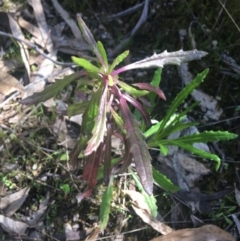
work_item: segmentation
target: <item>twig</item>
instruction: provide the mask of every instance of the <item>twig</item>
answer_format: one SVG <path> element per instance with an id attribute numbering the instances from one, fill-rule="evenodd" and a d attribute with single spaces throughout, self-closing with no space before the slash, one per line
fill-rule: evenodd
<path id="1" fill-rule="evenodd" d="M 123 47 L 123 46 L 127 44 L 136 33 L 144 22 L 146 21 L 148 12 L 148 8 L 150 0 L 145 0 L 144 4 L 144 8 L 142 12 L 141 16 L 138 21 L 134 28 L 133 29 L 130 35 L 130 37 L 123 39 L 117 46 L 110 54 L 110 57 L 112 57 L 118 53 Z"/>
<path id="2" fill-rule="evenodd" d="M 33 49 L 40 54 L 46 58 L 50 60 L 54 63 L 58 65 L 72 67 L 76 67 L 76 65 L 72 62 L 67 62 L 65 63 L 57 61 L 53 59 L 46 54 L 34 44 L 30 43 L 30 42 L 19 38 L 11 34 L 10 34 L 0 31 L 0 35 L 15 39 L 16 40 L 25 44 L 29 47 Z"/>
<path id="3" fill-rule="evenodd" d="M 71 19 L 69 15 L 62 7 L 58 2 L 57 0 L 52 0 L 52 2 L 55 8 L 62 18 L 67 24 L 71 29 L 73 34 L 76 39 L 83 41 L 83 39 L 80 31 L 78 27 L 75 22 Z"/>

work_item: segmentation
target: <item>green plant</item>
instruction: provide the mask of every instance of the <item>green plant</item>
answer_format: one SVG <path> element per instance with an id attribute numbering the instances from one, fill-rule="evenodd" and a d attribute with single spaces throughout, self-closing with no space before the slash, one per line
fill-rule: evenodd
<path id="1" fill-rule="evenodd" d="M 160 54 L 155 54 L 150 57 L 117 69 L 114 68 L 129 54 L 127 50 L 114 59 L 113 64 L 109 64 L 106 52 L 101 42 L 96 42 L 92 34 L 80 16 L 78 15 L 78 23 L 85 38 L 97 58 L 92 62 L 83 58 L 72 57 L 73 62 L 84 69 L 55 82 L 56 83 L 48 87 L 43 91 L 32 95 L 21 101 L 22 104 L 36 104 L 58 95 L 62 90 L 73 82 L 77 82 L 76 91 L 81 94 L 81 101 L 69 105 L 66 113 L 70 116 L 78 114 L 82 114 L 83 118 L 81 126 L 81 133 L 78 143 L 70 155 L 71 159 L 77 156 L 85 157 L 86 162 L 82 178 L 88 183 L 88 189 L 82 194 L 81 198 L 85 198 L 91 194 L 97 182 L 98 177 L 101 176 L 98 172 L 102 163 L 103 168 L 103 178 L 105 183 L 109 183 L 111 176 L 121 163 L 120 172 L 126 170 L 129 165 L 134 161 L 137 173 L 144 189 L 150 196 L 153 191 L 153 179 L 151 161 L 151 157 L 149 153 L 149 148 L 158 147 L 165 155 L 168 150 L 167 145 L 175 145 L 206 158 L 216 160 L 218 169 L 220 161 L 217 156 L 202 151 L 193 147 L 193 143 L 228 139 L 235 138 L 236 135 L 226 132 L 206 132 L 172 140 L 165 138 L 170 134 L 197 124 L 191 123 L 184 124 L 181 120 L 186 114 L 196 106 L 196 102 L 185 110 L 177 114 L 177 108 L 187 97 L 204 79 L 208 71 L 207 69 L 201 73 L 187 86 L 180 92 L 173 102 L 164 118 L 156 124 L 152 126 L 151 121 L 151 112 L 149 107 L 145 106 L 142 97 L 148 98 L 153 106 L 155 105 L 155 98 L 157 96 L 165 100 L 165 95 L 158 86 L 160 81 L 160 71 L 159 69 L 152 83 L 135 83 L 130 85 L 123 81 L 119 75 L 123 72 L 137 68 L 162 67 L 167 64 L 173 64 L 178 65 L 184 62 L 202 58 L 207 54 L 204 52 L 195 50 L 191 51 L 180 51 L 169 53 L 166 51 Z M 113 162 L 111 138 L 113 134 L 124 142 L 124 153 L 117 162 Z M 161 181 L 166 182 L 161 175 L 154 171 L 154 175 L 161 187 Z M 135 116 L 132 112 L 130 106 L 134 107 L 140 114 L 140 118 Z M 176 190 L 176 188 L 171 186 L 172 190 Z"/>

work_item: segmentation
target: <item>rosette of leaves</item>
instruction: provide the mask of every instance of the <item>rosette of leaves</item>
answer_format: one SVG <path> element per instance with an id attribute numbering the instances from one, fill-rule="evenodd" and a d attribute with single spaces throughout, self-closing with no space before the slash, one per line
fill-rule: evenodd
<path id="1" fill-rule="evenodd" d="M 156 54 L 140 61 L 115 69 L 117 65 L 123 61 L 128 55 L 128 51 L 123 52 L 110 64 L 109 64 L 106 52 L 101 42 L 96 42 L 91 32 L 86 25 L 80 15 L 76 15 L 83 35 L 96 57 L 92 62 L 84 58 L 72 57 L 73 62 L 83 69 L 73 74 L 56 81 L 53 85 L 49 86 L 43 91 L 32 95 L 21 101 L 22 104 L 35 104 L 46 100 L 57 95 L 67 86 L 77 80 L 77 88 L 84 97 L 82 102 L 69 105 L 68 110 L 68 115 L 71 116 L 82 113 L 83 117 L 81 128 L 81 133 L 78 144 L 72 151 L 70 158 L 84 156 L 86 161 L 83 174 L 83 178 L 87 183 L 89 188 L 83 197 L 90 195 L 97 182 L 98 171 L 101 164 L 103 164 L 104 172 L 104 179 L 107 183 L 114 168 L 111 166 L 112 154 L 111 136 L 114 135 L 121 139 L 125 146 L 123 155 L 115 166 L 121 164 L 120 172 L 124 170 L 133 162 L 142 185 L 146 192 L 151 195 L 153 191 L 153 179 L 152 174 L 151 159 L 145 139 L 145 137 L 141 131 L 139 123 L 133 114 L 131 108 L 137 109 L 141 115 L 146 127 L 151 127 L 151 121 L 149 112 L 144 105 L 142 98 L 152 92 L 165 101 L 164 94 L 159 87 L 151 85 L 150 83 L 136 83 L 132 85 L 128 84 L 118 75 L 125 71 L 138 68 L 161 67 L 167 64 L 179 64 L 204 57 L 207 53 L 195 50 L 191 51 L 178 51 L 170 53 L 166 51 L 160 54 Z M 151 146 L 155 146 L 159 136 L 150 142 Z M 164 121 L 161 127 L 162 128 L 166 121 Z M 87 94 L 91 98 L 86 98 Z"/>

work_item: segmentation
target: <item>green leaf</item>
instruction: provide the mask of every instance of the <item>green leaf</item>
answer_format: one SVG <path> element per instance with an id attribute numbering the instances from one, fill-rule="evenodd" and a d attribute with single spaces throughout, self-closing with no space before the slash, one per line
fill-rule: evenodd
<path id="1" fill-rule="evenodd" d="M 101 165 L 98 170 L 97 180 L 99 180 L 103 178 L 104 174 L 104 167 L 105 166 Z M 116 158 L 115 158 L 111 160 L 111 168 L 117 164 L 121 159 L 120 157 Z"/>
<path id="2" fill-rule="evenodd" d="M 67 184 L 61 184 L 60 187 L 61 190 L 64 190 L 62 191 L 66 194 L 65 195 L 70 193 L 71 190 L 69 185 Z"/>
<path id="3" fill-rule="evenodd" d="M 89 103 L 85 110 L 84 115 L 83 113 L 82 127 L 83 128 L 81 128 L 85 135 L 91 133 L 94 127 L 95 123 L 95 119 L 98 113 L 98 112 L 100 101 L 102 94 L 102 89 L 99 89 L 98 91 L 92 94 L 92 98 L 91 99 L 88 103 Z"/>
<path id="4" fill-rule="evenodd" d="M 114 119 L 117 125 L 120 129 L 122 133 L 126 133 L 125 128 L 124 130 L 124 125 L 123 120 L 113 108 L 111 108 L 111 112 Z"/>
<path id="5" fill-rule="evenodd" d="M 213 154 L 210 153 L 197 148 L 196 148 L 190 144 L 185 143 L 187 142 L 182 142 L 178 140 L 180 139 L 175 139 L 173 140 L 163 140 L 162 139 L 161 144 L 168 145 L 174 145 L 178 146 L 183 149 L 188 151 L 193 154 L 198 155 L 199 157 L 215 161 L 216 163 L 216 171 L 220 167 L 221 161 L 219 157 L 217 155 Z M 161 143 L 155 143 L 156 145 Z"/>
<path id="6" fill-rule="evenodd" d="M 43 91 L 34 93 L 34 94 L 26 98 L 21 100 L 20 103 L 26 105 L 37 104 L 41 102 L 43 102 L 51 98 L 56 96 L 67 86 L 71 83 L 78 80 L 83 76 L 83 72 L 78 72 L 71 75 L 67 76 L 66 76 L 62 79 L 57 79 L 55 83 L 45 88 Z"/>
<path id="7" fill-rule="evenodd" d="M 93 134 L 91 138 L 88 142 L 88 144 L 84 152 L 84 153 L 86 156 L 91 154 L 92 152 L 96 151 L 101 142 L 103 142 L 104 136 L 106 129 L 106 123 L 107 119 L 106 115 L 107 107 L 107 97 L 108 89 L 106 85 L 103 91 L 99 105 L 98 114 L 95 119 L 95 124 L 92 133 Z"/>
<path id="8" fill-rule="evenodd" d="M 84 112 L 86 109 L 89 103 L 88 101 L 84 101 L 86 102 L 76 103 L 75 103 L 69 106 L 68 107 L 67 111 L 68 117 L 74 116 L 75 115 L 84 113 Z"/>
<path id="9" fill-rule="evenodd" d="M 207 69 L 201 73 L 197 75 L 195 79 L 186 86 L 185 87 L 176 97 L 172 103 L 163 119 L 163 120 L 159 129 L 156 135 L 156 139 L 158 136 L 159 135 L 161 135 L 161 132 L 171 117 L 177 110 L 177 109 L 184 101 L 193 90 L 197 88 L 199 84 L 203 81 L 207 74 L 209 70 Z"/>
<path id="10" fill-rule="evenodd" d="M 99 51 L 106 67 L 107 70 L 108 68 L 108 62 L 107 55 L 105 49 L 103 45 L 99 40 L 97 43 L 97 48 Z"/>
<path id="11" fill-rule="evenodd" d="M 144 96 L 145 95 L 149 93 L 148 91 L 144 90 L 139 90 L 127 84 L 126 83 L 119 80 L 118 79 L 117 83 L 122 89 L 131 95 L 135 96 L 136 97 Z"/>
<path id="12" fill-rule="evenodd" d="M 108 186 L 105 191 L 103 195 L 102 200 L 100 207 L 100 227 L 102 231 L 106 228 L 108 223 L 110 211 L 111 203 L 113 195 L 113 186 L 112 188 L 113 183 L 112 178 L 111 178 Z"/>
<path id="13" fill-rule="evenodd" d="M 168 149 L 165 145 L 159 144 L 160 150 L 162 154 L 166 156 L 168 153 Z"/>
<path id="14" fill-rule="evenodd" d="M 227 131 L 203 131 L 205 132 L 197 133 L 191 135 L 180 137 L 176 140 L 178 140 L 185 143 L 197 143 L 201 142 L 205 143 L 210 142 L 224 140 L 228 140 L 236 138 L 239 135 L 233 134 L 235 133 L 230 133 Z"/>
<path id="15" fill-rule="evenodd" d="M 129 52 L 130 51 L 126 51 L 120 54 L 120 55 L 115 58 L 112 64 L 109 69 L 109 73 L 111 73 L 116 66 L 124 60 L 122 59 L 124 59 L 128 56 Z"/>
<path id="16" fill-rule="evenodd" d="M 166 191 L 168 191 L 172 193 L 174 193 L 180 190 L 180 188 L 176 186 L 172 183 L 170 179 L 169 179 L 158 171 L 153 167 L 152 168 L 153 178 L 156 185 L 157 185 L 161 188 Z"/>
<path id="17" fill-rule="evenodd" d="M 149 195 L 145 192 L 141 183 L 138 176 L 130 169 L 132 176 L 136 184 L 136 185 L 141 193 L 144 197 L 145 201 L 148 205 L 149 208 L 151 212 L 151 214 L 155 219 L 157 216 L 158 212 L 158 208 L 156 204 L 157 201 L 153 195 Z"/>
<path id="18" fill-rule="evenodd" d="M 154 73 L 154 75 L 152 80 L 150 84 L 153 86 L 158 87 L 159 87 L 161 80 L 162 68 L 158 68 Z M 156 107 L 155 106 L 156 93 L 152 92 L 151 91 L 148 95 L 149 98 L 151 103 L 152 108 Z"/>
<path id="19" fill-rule="evenodd" d="M 96 73 L 98 73 L 102 71 L 97 67 L 90 63 L 90 62 L 83 58 L 78 58 L 73 56 L 72 59 L 73 62 L 77 64 L 77 65 L 82 67 L 87 71 L 93 72 Z"/>

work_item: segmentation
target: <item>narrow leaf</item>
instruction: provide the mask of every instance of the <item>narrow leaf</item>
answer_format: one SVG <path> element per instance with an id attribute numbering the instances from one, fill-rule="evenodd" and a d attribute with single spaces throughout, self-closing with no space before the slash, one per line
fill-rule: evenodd
<path id="1" fill-rule="evenodd" d="M 41 102 L 43 102 L 51 98 L 56 96 L 58 94 L 67 86 L 74 81 L 81 79 L 79 78 L 85 75 L 85 72 L 81 71 L 68 76 L 66 76 L 62 79 L 58 79 L 55 83 L 47 87 L 41 92 L 34 93 L 34 94 L 26 98 L 21 100 L 20 103 L 26 105 L 37 104 Z"/>
<path id="2" fill-rule="evenodd" d="M 123 94 L 124 98 L 136 108 L 140 113 L 143 118 L 144 121 L 146 126 L 149 127 L 151 124 L 150 116 L 144 107 L 139 102 L 129 95 L 125 94 Z M 134 115 L 135 117 L 137 116 L 135 115 Z"/>
<path id="3" fill-rule="evenodd" d="M 104 165 L 101 165 L 98 170 L 97 180 L 99 180 L 103 178 L 104 174 L 104 170 L 102 169 L 104 169 Z M 116 158 L 115 158 L 111 160 L 111 168 L 121 161 L 120 157 Z"/>
<path id="4" fill-rule="evenodd" d="M 111 156 L 112 148 L 111 144 L 112 132 L 112 127 L 110 123 L 107 123 L 107 133 L 105 142 L 105 146 L 104 163 L 104 183 L 107 185 L 109 182 L 111 166 Z"/>
<path id="5" fill-rule="evenodd" d="M 112 185 L 113 181 L 111 180 L 114 178 L 111 178 L 111 179 L 108 186 L 105 191 L 103 195 L 102 200 L 100 207 L 100 227 L 102 231 L 106 228 L 108 223 L 110 211 L 111 203 L 113 195 L 113 189 Z"/>
<path id="6" fill-rule="evenodd" d="M 151 84 L 147 83 L 136 83 L 132 85 L 139 87 L 137 88 L 143 89 L 154 92 L 155 93 L 161 98 L 164 100 L 166 100 L 166 98 L 162 90 L 158 87 L 152 86 Z"/>
<path id="7" fill-rule="evenodd" d="M 79 26 L 85 39 L 96 56 L 102 65 L 103 66 L 105 66 L 105 71 L 106 69 L 106 67 L 102 58 L 101 54 L 98 49 L 97 46 L 97 44 L 90 30 L 85 23 L 81 17 L 80 14 L 77 14 L 77 18 Z"/>
<path id="8" fill-rule="evenodd" d="M 176 186 L 172 183 L 170 179 L 169 179 L 158 171 L 153 167 L 152 166 L 152 171 L 153 175 L 154 183 L 164 190 L 169 192 L 174 193 L 180 190 L 180 188 Z"/>
<path id="9" fill-rule="evenodd" d="M 99 40 L 97 43 L 97 47 L 100 53 L 106 67 L 107 70 L 108 68 L 108 62 L 107 55 L 105 49 L 103 45 Z"/>
<path id="10" fill-rule="evenodd" d="M 85 180 L 88 184 L 88 185 L 91 189 L 94 188 L 97 182 L 98 169 L 99 169 L 100 164 L 102 161 L 102 154 L 103 150 L 102 145 L 100 145 L 96 152 L 94 152 L 88 156 L 86 158 L 86 163 L 84 167 L 84 172 L 82 176 L 83 180 Z"/>
<path id="11" fill-rule="evenodd" d="M 79 66 L 83 67 L 85 70 L 90 71 L 96 73 L 98 73 L 102 71 L 97 67 L 90 63 L 90 62 L 83 58 L 78 58 L 73 56 L 72 59 L 72 61 L 78 65 Z"/>
<path id="12" fill-rule="evenodd" d="M 150 210 L 151 214 L 154 218 L 156 218 L 158 213 L 158 208 L 156 204 L 157 201 L 153 195 L 151 195 L 151 196 L 146 193 L 143 188 L 141 183 L 140 182 L 139 178 L 132 170 L 131 172 L 132 176 L 136 184 L 136 185 L 141 193 L 144 197 L 145 201 L 147 204 Z"/>
<path id="13" fill-rule="evenodd" d="M 67 113 L 68 117 L 74 116 L 75 115 L 84 113 L 85 110 L 89 103 L 90 102 L 84 101 L 86 102 L 82 102 L 71 104 L 73 105 L 68 106 Z"/>
<path id="14" fill-rule="evenodd" d="M 108 89 L 106 85 L 103 91 L 99 106 L 98 113 L 98 114 L 95 120 L 95 125 L 93 129 L 92 134 L 93 134 L 91 138 L 88 142 L 88 145 L 84 153 L 85 155 L 89 155 L 90 154 L 97 149 L 101 142 L 103 142 L 104 136 L 106 129 L 106 123 L 107 117 L 106 119 L 107 101 L 107 91 Z"/>
<path id="15" fill-rule="evenodd" d="M 206 76 L 208 72 L 208 68 L 201 73 L 197 75 L 195 79 L 186 86 L 176 97 L 173 101 L 166 114 L 164 117 L 160 127 L 156 136 L 157 139 L 159 133 L 160 135 L 162 130 L 165 126 L 166 124 L 170 119 L 172 115 L 173 116 L 180 104 L 182 104 L 184 101 L 193 90 L 198 87 L 199 84 L 203 81 Z"/>
<path id="16" fill-rule="evenodd" d="M 114 119 L 118 127 L 120 128 L 121 132 L 125 134 L 124 125 L 122 118 L 120 117 L 116 111 L 112 108 L 111 107 L 111 112 Z"/>
<path id="17" fill-rule="evenodd" d="M 122 59 L 124 59 L 128 56 L 129 52 L 130 51 L 126 51 L 124 52 L 115 58 L 112 64 L 109 69 L 109 73 L 111 73 L 116 66 L 124 60 Z"/>
<path id="18" fill-rule="evenodd" d="M 166 49 L 163 53 L 159 54 L 156 54 L 156 53 L 152 56 L 131 64 L 124 67 L 125 70 L 140 68 L 159 67 L 163 68 L 164 66 L 169 64 L 174 65 L 179 65 L 184 62 L 188 62 L 194 60 L 198 60 L 207 55 L 207 53 L 203 51 L 199 51 L 195 49 L 196 50 L 186 51 L 181 50 L 174 52 L 167 52 Z"/>
<path id="19" fill-rule="evenodd" d="M 159 87 L 160 85 L 161 80 L 162 68 L 158 68 L 154 73 L 153 79 L 152 80 L 150 84 L 155 87 Z M 150 100 L 152 108 L 156 107 L 155 106 L 155 104 L 156 94 L 154 92 L 150 92 L 148 95 L 148 97 Z"/>
<path id="20" fill-rule="evenodd" d="M 140 130 L 139 126 L 129 108 L 127 104 L 125 99 L 122 97 L 120 99 L 120 103 L 122 114 L 122 115 L 124 122 L 124 126 L 127 132 L 126 137 L 129 141 L 130 145 L 130 152 L 132 153 L 136 167 L 136 170 L 140 178 L 142 184 L 146 192 L 150 195 L 152 194 L 153 190 L 153 182 L 151 164 L 151 157 L 148 151 L 148 147 L 145 142 L 144 139 L 143 135 Z"/>
<path id="21" fill-rule="evenodd" d="M 92 94 L 92 97 L 88 103 L 89 103 L 85 110 L 84 115 L 83 113 L 82 127 L 81 129 L 83 130 L 84 134 L 88 134 L 91 133 L 94 127 L 95 123 L 95 119 L 97 115 L 99 110 L 99 106 L 102 95 L 102 89 L 99 89 L 98 91 Z"/>
<path id="22" fill-rule="evenodd" d="M 236 138 L 239 135 L 233 134 L 235 133 L 230 133 L 227 131 L 204 131 L 204 132 L 192 134 L 193 135 L 183 136 L 176 139 L 184 143 L 197 143 L 201 142 L 205 143 L 210 142 L 224 140 L 228 140 Z M 185 123 L 188 124 L 190 123 Z"/>
<path id="23" fill-rule="evenodd" d="M 144 90 L 139 90 L 127 84 L 126 83 L 119 80 L 117 81 L 117 85 L 118 85 L 125 91 L 131 95 L 135 96 L 136 97 L 144 96 L 145 95 L 149 93 L 148 91 Z"/>

